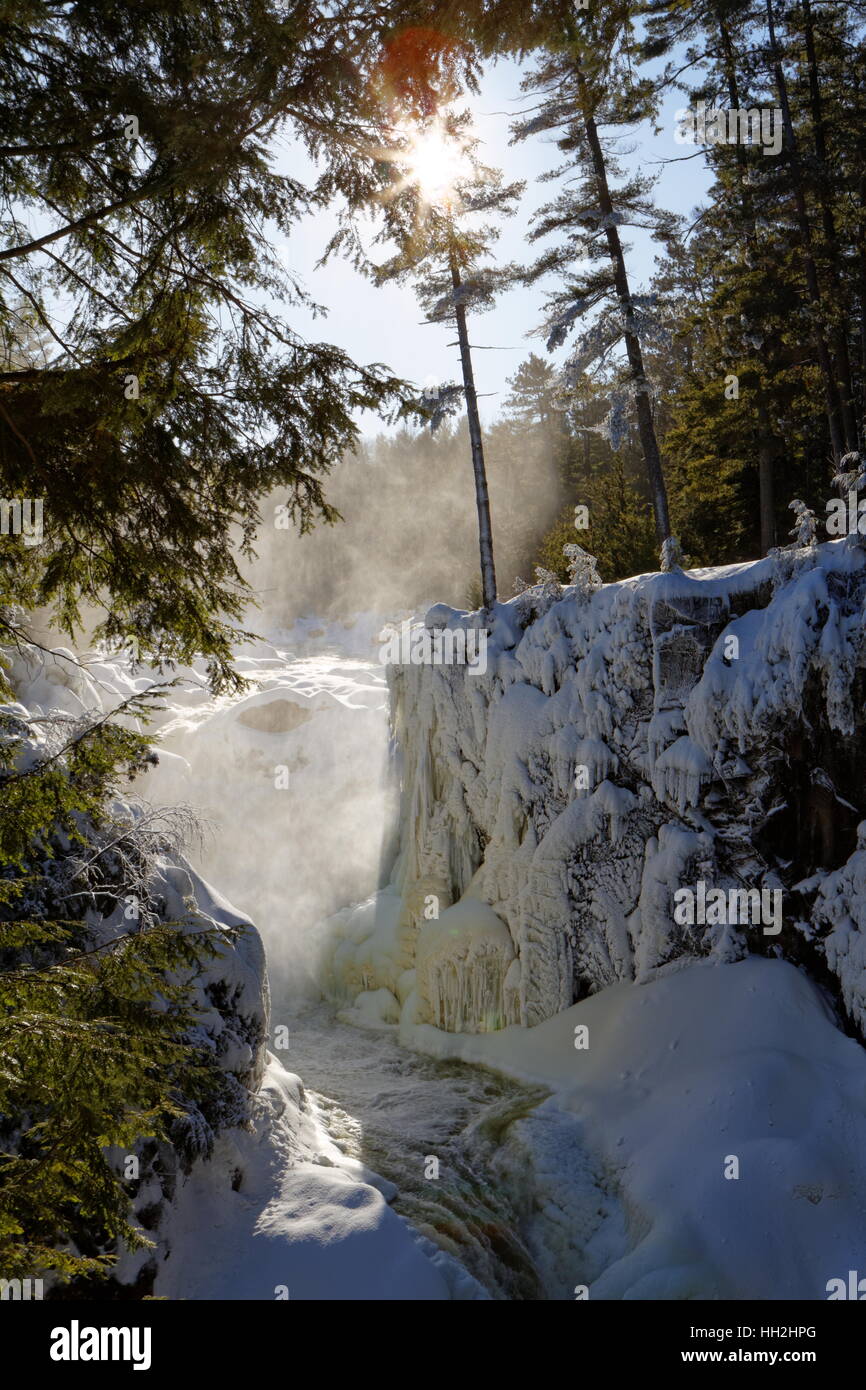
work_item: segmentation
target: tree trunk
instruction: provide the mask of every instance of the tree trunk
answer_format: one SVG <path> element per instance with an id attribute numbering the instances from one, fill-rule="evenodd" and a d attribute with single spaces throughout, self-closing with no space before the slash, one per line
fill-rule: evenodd
<path id="1" fill-rule="evenodd" d="M 776 544 L 776 534 L 773 461 L 774 453 L 772 433 L 766 392 L 759 373 L 756 389 L 756 405 L 758 420 L 758 471 L 761 550 L 764 555 Z M 758 240 L 751 195 L 746 179 L 748 161 L 744 147 L 738 142 L 735 148 L 740 182 L 740 198 L 749 249 L 756 255 L 758 250 Z M 716 15 L 724 53 L 724 63 L 731 109 L 740 110 L 740 96 L 734 51 L 729 31 L 721 13 L 717 10 Z"/>
<path id="2" fill-rule="evenodd" d="M 793 191 L 800 237 L 803 266 L 809 299 L 816 314 L 814 340 L 824 385 L 825 400 L 832 453 L 837 470 L 844 451 L 844 442 L 840 426 L 841 402 L 822 326 L 823 306 L 813 249 L 811 230 L 805 195 L 797 141 L 792 119 L 787 84 L 776 34 L 773 0 L 766 0 L 770 45 L 777 95 L 782 113 L 785 138 L 789 154 Z"/>
<path id="3" fill-rule="evenodd" d="M 636 333 L 627 327 L 632 321 L 631 298 L 624 256 L 618 231 L 612 220 L 613 208 L 604 156 L 592 112 L 586 81 L 579 60 L 575 58 L 575 70 L 578 82 L 581 111 L 599 199 L 599 207 L 607 223 L 605 230 L 616 290 L 625 322 L 624 338 L 634 391 L 639 436 L 646 467 L 653 507 L 657 540 L 661 546 L 671 535 L 667 496 L 659 449 L 652 416 L 649 386 L 646 378 L 640 341 Z"/>
<path id="4" fill-rule="evenodd" d="M 773 453 L 770 443 L 770 427 L 768 411 L 763 391 L 759 391 L 757 406 L 759 427 L 758 461 L 761 548 L 763 555 L 776 545 L 776 525 L 775 518 Z"/>
<path id="5" fill-rule="evenodd" d="M 830 280 L 834 305 L 840 314 L 845 301 L 840 265 L 839 247 L 834 214 L 828 195 L 827 180 L 828 175 L 827 148 L 815 42 L 813 17 L 809 0 L 802 0 L 803 23 L 809 76 L 810 104 L 814 134 L 815 152 L 819 166 L 819 193 Z M 831 336 L 837 376 L 841 390 L 841 413 L 846 452 L 855 452 L 859 444 L 854 390 L 846 321 L 833 320 Z"/>
<path id="6" fill-rule="evenodd" d="M 861 382 L 866 391 L 866 230 L 861 228 L 861 248 L 859 260 L 860 268 L 860 360 Z M 864 180 L 863 197 L 866 198 L 866 182 Z M 864 202 L 861 206 L 866 206 Z"/>
<path id="7" fill-rule="evenodd" d="M 489 500 L 483 446 L 465 308 L 459 297 L 462 282 L 456 257 L 452 249 L 450 257 L 450 267 L 452 283 L 455 293 L 455 310 L 473 466 L 478 519 L 483 605 L 485 610 L 490 611 L 497 598 Z"/>

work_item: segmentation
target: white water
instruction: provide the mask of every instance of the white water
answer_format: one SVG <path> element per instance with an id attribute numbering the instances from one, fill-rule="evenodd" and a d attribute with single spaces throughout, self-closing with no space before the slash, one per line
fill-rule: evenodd
<path id="1" fill-rule="evenodd" d="M 233 1130 L 221 1168 L 193 1175 L 172 1233 L 172 1252 L 156 1292 L 169 1297 L 271 1297 L 273 1286 L 294 1281 L 302 1297 L 474 1297 L 479 1286 L 413 1243 L 395 1210 L 457 1260 L 493 1298 L 569 1299 L 579 1284 L 601 1298 L 823 1298 L 829 1281 L 856 1267 L 864 1241 L 862 1155 L 866 1140 L 866 1061 L 859 1045 L 842 1035 L 815 985 L 783 960 L 678 961 L 639 984 L 621 981 L 535 1025 L 461 1037 L 416 1024 L 409 1035 L 439 1061 L 401 1049 L 394 1030 L 350 1027 L 323 1004 L 313 982 L 317 926 L 334 909 L 368 895 L 386 879 L 393 854 L 395 812 L 384 683 L 370 628 L 360 623 L 331 634 L 295 629 L 239 658 L 253 687 L 240 699 L 213 701 L 200 679 L 171 698 L 164 722 L 167 749 L 148 789 L 153 800 L 197 804 L 214 822 L 207 844 L 190 855 L 219 890 L 255 921 L 266 943 L 274 988 L 273 1026 L 290 1032 L 273 1085 L 290 1115 L 283 1142 L 269 1147 Z M 77 694 L 49 665 L 27 686 L 28 707 L 76 709 Z M 93 667 L 115 699 L 131 680 L 120 664 Z M 302 1111 L 297 1084 L 286 1072 L 298 1072 L 319 1103 Z M 365 1168 L 395 1185 L 390 1211 Z M 742 1182 L 727 1182 L 724 1166 L 732 1154 L 743 1162 Z M 577 1025 L 592 1038 L 591 1050 L 575 1050 Z M 278 766 L 289 769 L 288 787 L 275 785 Z M 366 1166 L 339 1170 L 345 1156 Z M 541 1079 L 555 1094 L 542 1104 Z"/>
<path id="2" fill-rule="evenodd" d="M 321 1000 L 315 981 L 317 927 L 335 910 L 369 894 L 386 881 L 395 849 L 396 786 L 388 729 L 386 684 L 366 628 L 335 635 L 307 625 L 238 660 L 252 688 L 244 696 L 214 701 L 200 685 L 186 693 L 182 708 L 173 701 L 160 729 L 160 764 L 143 789 L 149 799 L 163 804 L 190 803 L 209 822 L 206 837 L 192 857 L 206 878 L 260 929 L 267 951 L 272 994 L 272 1039 L 288 1028 L 289 1046 L 276 1054 L 287 1069 L 300 1075 L 337 1147 L 392 1183 L 398 1189 L 391 1205 L 420 1232 L 461 1262 L 493 1298 L 537 1299 L 547 1297 L 519 1233 L 522 1216 L 488 1166 L 504 1129 L 532 1109 L 547 1093 L 466 1063 L 434 1061 L 401 1048 L 394 1029 L 357 1028 L 337 1018 L 333 1007 Z M 288 787 L 275 787 L 276 767 L 288 767 Z M 438 1176 L 430 1177 L 430 1158 L 438 1159 Z M 346 654 L 353 639 L 360 652 Z"/>

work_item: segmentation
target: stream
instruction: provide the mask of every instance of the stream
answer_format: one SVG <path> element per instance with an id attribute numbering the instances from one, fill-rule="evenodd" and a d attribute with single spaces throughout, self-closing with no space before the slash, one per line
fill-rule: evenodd
<path id="1" fill-rule="evenodd" d="M 282 1060 L 300 1074 L 308 1091 L 313 1091 L 330 1135 L 342 1150 L 394 1184 L 399 1191 L 391 1206 L 420 1232 L 458 1260 L 495 1299 L 538 1300 L 546 1297 L 531 1257 L 520 1237 L 522 1217 L 506 1185 L 498 1181 L 490 1167 L 499 1141 L 510 1124 L 528 1114 L 548 1094 L 545 1089 L 524 1087 L 492 1071 L 462 1063 L 436 1061 L 401 1048 L 393 1030 L 373 1030 L 339 1022 L 329 1004 L 301 1002 L 280 1011 L 290 1022 L 291 1047 Z M 431 1159 L 438 1159 L 438 1177 L 427 1177 Z"/>
<path id="2" fill-rule="evenodd" d="M 539 1300 L 548 1296 L 520 1234 L 528 1219 L 527 1198 L 495 1174 L 496 1151 L 508 1126 L 530 1113 L 548 1093 L 467 1063 L 437 1061 L 401 1048 L 394 1025 L 377 1030 L 344 1023 L 317 994 L 308 949 L 324 918 L 379 887 L 394 851 L 396 813 L 383 668 L 371 659 L 363 635 L 340 632 L 336 651 L 332 631 L 294 634 L 272 646 L 261 644 L 237 661 L 253 693 L 214 700 L 200 681 L 167 711 L 160 730 L 160 761 L 145 794 L 164 805 L 186 803 L 198 811 L 210 829 L 191 858 L 211 884 L 260 928 L 266 946 L 273 1001 L 271 1018 L 290 1027 L 290 1049 L 279 1057 L 314 1096 L 324 1122 L 339 1148 L 397 1187 L 391 1206 L 422 1234 L 459 1261 L 494 1299 Z M 288 769 L 287 789 L 275 790 L 277 768 Z"/>

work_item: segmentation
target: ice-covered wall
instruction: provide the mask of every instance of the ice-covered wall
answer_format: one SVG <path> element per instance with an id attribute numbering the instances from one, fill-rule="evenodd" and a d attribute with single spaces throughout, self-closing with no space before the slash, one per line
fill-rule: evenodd
<path id="1" fill-rule="evenodd" d="M 344 980 L 360 956 L 366 961 L 363 988 L 392 990 L 407 1017 L 455 1031 L 485 1031 L 513 1021 L 533 1025 L 617 979 L 643 978 L 682 955 L 733 961 L 750 951 L 785 954 L 834 987 L 858 1026 L 866 1032 L 866 827 L 866 757 L 864 753 L 864 612 L 866 553 L 855 539 L 776 553 L 759 562 L 721 569 L 642 576 L 592 592 L 532 590 L 495 610 L 484 673 L 459 665 L 409 664 L 391 667 L 394 728 L 402 753 L 401 851 L 391 892 L 339 923 Z M 675 890 L 763 889 L 769 915 L 757 921 L 719 920 L 737 913 L 712 907 L 703 922 L 675 921 Z M 477 624 L 480 617 L 438 608 L 428 615 L 427 626 Z M 779 891 L 782 913 L 778 932 L 768 910 Z"/>

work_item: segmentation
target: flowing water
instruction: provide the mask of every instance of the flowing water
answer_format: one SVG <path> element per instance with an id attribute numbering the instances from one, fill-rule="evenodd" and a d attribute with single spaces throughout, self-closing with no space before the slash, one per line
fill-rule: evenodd
<path id="1" fill-rule="evenodd" d="M 460 1261 L 494 1298 L 525 1300 L 545 1297 L 531 1257 L 519 1233 L 525 1216 L 492 1167 L 498 1145 L 509 1124 L 529 1113 L 548 1093 L 541 1088 L 527 1088 L 488 1070 L 457 1062 L 438 1062 L 403 1049 L 393 1033 L 342 1024 L 327 1004 L 301 1003 L 279 1014 L 290 1019 L 291 1047 L 282 1059 L 315 1094 L 329 1132 L 341 1149 L 393 1183 L 399 1190 L 391 1205 L 419 1231 Z"/>
<path id="2" fill-rule="evenodd" d="M 329 648 L 293 652 L 287 642 L 257 652 L 239 662 L 255 693 L 236 700 L 212 701 L 202 685 L 163 721 L 161 747 L 167 752 L 146 793 L 162 803 L 186 802 L 203 812 L 213 830 L 194 860 L 209 882 L 258 925 L 266 944 L 273 995 L 272 1019 L 290 1027 L 291 1046 L 279 1059 L 315 1094 L 323 1119 L 338 1146 L 397 1187 L 392 1206 L 420 1232 L 453 1256 L 497 1299 L 538 1299 L 546 1296 L 520 1233 L 527 1217 L 526 1205 L 496 1173 L 496 1156 L 507 1127 L 530 1112 L 546 1094 L 469 1064 L 438 1062 L 402 1049 L 392 1029 L 361 1028 L 340 1021 L 330 1006 L 311 996 L 309 959 L 302 943 L 314 936 L 323 917 L 376 889 L 394 852 L 394 788 L 389 776 L 387 701 L 383 669 L 371 660 Z M 284 791 L 273 774 L 280 767 L 289 769 Z"/>

